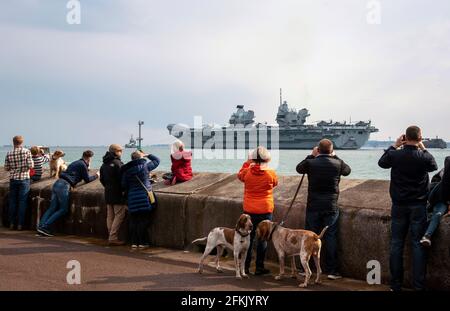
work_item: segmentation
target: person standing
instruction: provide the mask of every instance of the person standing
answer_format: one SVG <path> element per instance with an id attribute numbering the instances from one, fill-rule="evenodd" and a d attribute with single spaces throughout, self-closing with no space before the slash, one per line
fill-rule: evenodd
<path id="1" fill-rule="evenodd" d="M 120 245 L 126 244 L 118 239 L 118 234 L 120 227 L 123 222 L 126 215 L 126 208 L 124 201 L 123 192 L 121 186 L 121 168 L 123 164 L 121 160 L 123 149 L 119 144 L 113 144 L 109 147 L 109 151 L 103 156 L 103 163 L 100 169 L 100 181 L 105 189 L 104 191 L 105 201 L 107 208 L 107 225 L 109 236 L 109 245 L 113 246 Z"/>
<path id="2" fill-rule="evenodd" d="M 265 147 L 260 146 L 249 153 L 248 159 L 241 168 L 238 174 L 238 179 L 244 183 L 244 197 L 243 208 L 244 212 L 250 216 L 253 224 L 253 228 L 250 235 L 250 243 L 245 263 L 245 273 L 249 275 L 249 271 L 252 259 L 253 243 L 256 233 L 256 229 L 261 221 L 266 220 L 272 220 L 274 207 L 273 190 L 278 184 L 278 178 L 274 170 L 269 168 L 267 164 L 271 161 L 271 156 L 269 152 Z M 257 240 L 256 266 L 255 275 L 263 275 L 271 272 L 264 267 L 264 263 L 267 246 L 267 241 Z"/>
<path id="3" fill-rule="evenodd" d="M 159 158 L 153 155 L 146 155 L 141 151 L 137 150 L 130 155 L 132 160 L 122 167 L 122 189 L 126 192 L 129 217 L 129 226 L 131 238 L 132 249 L 144 249 L 149 247 L 148 227 L 150 223 L 150 213 L 156 205 L 156 201 L 152 203 L 150 200 L 150 195 L 153 195 L 151 183 L 149 177 L 149 173 L 156 168 L 157 168 L 160 162 Z"/>
<path id="4" fill-rule="evenodd" d="M 16 225 L 18 230 L 22 230 L 25 222 L 25 217 L 27 206 L 27 202 L 30 189 L 30 170 L 33 166 L 32 156 L 30 151 L 22 146 L 24 141 L 23 136 L 15 136 L 13 139 L 14 150 L 8 152 L 5 159 L 4 169 L 9 172 L 10 178 L 9 201 L 9 208 L 8 212 L 9 216 L 10 229 L 13 230 Z"/>
<path id="5" fill-rule="evenodd" d="M 327 139 L 322 139 L 317 147 L 314 148 L 311 155 L 297 165 L 296 170 L 299 174 L 308 174 L 308 195 L 307 202 L 305 228 L 319 234 L 325 226 L 329 226 L 324 236 L 324 247 L 326 252 L 325 259 L 325 267 L 324 271 L 328 274 L 328 279 L 335 280 L 341 278 L 339 269 L 338 252 L 338 243 L 339 215 L 338 200 L 340 192 L 339 186 L 341 177 L 350 175 L 352 169 L 344 161 L 337 157 L 334 151 L 333 143 Z"/>
<path id="6" fill-rule="evenodd" d="M 54 223 L 68 213 L 69 209 L 70 192 L 71 188 L 75 188 L 77 184 L 83 180 L 87 183 L 89 183 L 95 180 L 100 176 L 98 171 L 96 175 L 90 176 L 89 173 L 89 166 L 94 154 L 92 151 L 88 150 L 84 151 L 81 159 L 72 163 L 68 166 L 67 170 L 61 173 L 59 179 L 53 184 L 52 191 L 51 201 L 49 209 L 44 214 L 40 220 L 37 230 L 38 233 L 42 235 L 51 237 L 53 235 L 50 228 Z"/>
<path id="7" fill-rule="evenodd" d="M 415 290 L 425 290 L 426 262 L 425 252 L 420 243 L 421 238 L 425 233 L 427 217 L 426 212 L 426 207 L 429 188 L 429 173 L 438 169 L 435 159 L 426 149 L 422 141 L 422 130 L 416 126 L 411 126 L 406 129 L 406 134 L 402 135 L 396 140 L 395 144 L 387 149 L 379 160 L 379 167 L 386 169 L 391 169 L 390 195 L 392 200 L 391 221 L 390 270 L 391 275 L 390 286 L 392 291 L 400 291 L 403 283 L 403 255 L 406 236 L 409 230 L 412 245 L 413 267 L 413 286 Z"/>

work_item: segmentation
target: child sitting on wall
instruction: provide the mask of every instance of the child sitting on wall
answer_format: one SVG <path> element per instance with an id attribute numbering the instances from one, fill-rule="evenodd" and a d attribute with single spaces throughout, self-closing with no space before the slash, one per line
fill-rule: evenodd
<path id="1" fill-rule="evenodd" d="M 49 154 L 45 154 L 43 149 L 42 149 L 38 146 L 34 146 L 30 148 L 30 151 L 32 155 L 32 159 L 34 164 L 32 171 L 30 171 L 30 176 L 31 180 L 35 182 L 40 180 L 42 178 L 43 170 L 43 166 L 44 164 L 49 162 L 50 158 Z"/>
<path id="2" fill-rule="evenodd" d="M 192 161 L 192 151 L 184 151 L 184 144 L 179 139 L 172 144 L 171 160 L 172 164 L 171 169 L 171 173 L 163 175 L 163 177 L 165 180 L 165 184 L 169 184 L 174 185 L 177 183 L 183 182 L 191 180 L 193 176 L 191 163 Z"/>

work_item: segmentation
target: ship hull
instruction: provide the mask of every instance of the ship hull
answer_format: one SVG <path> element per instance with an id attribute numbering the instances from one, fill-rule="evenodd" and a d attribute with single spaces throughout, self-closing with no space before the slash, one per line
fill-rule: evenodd
<path id="1" fill-rule="evenodd" d="M 367 130 L 367 128 L 351 126 L 336 128 L 307 126 L 296 128 L 292 128 L 264 127 L 238 128 L 204 129 L 183 129 L 176 131 L 170 130 L 171 134 L 183 141 L 186 146 L 192 149 L 252 149 L 259 145 L 263 145 L 270 149 L 288 150 L 311 149 L 316 146 L 321 139 L 325 138 L 329 139 L 333 142 L 335 149 L 346 150 L 355 150 L 359 149 L 369 140 L 370 134 L 373 130 Z"/>

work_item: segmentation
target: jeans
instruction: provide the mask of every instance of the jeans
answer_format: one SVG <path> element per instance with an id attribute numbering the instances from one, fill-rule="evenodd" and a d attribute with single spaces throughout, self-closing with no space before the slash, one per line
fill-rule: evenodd
<path id="1" fill-rule="evenodd" d="M 426 204 L 416 203 L 415 204 L 403 205 L 393 204 L 391 214 L 392 218 L 391 229 L 392 233 L 390 251 L 390 264 L 391 280 L 390 285 L 392 290 L 400 290 L 403 282 L 403 254 L 405 241 L 408 231 L 410 231 L 411 236 L 413 263 L 412 269 L 413 271 L 413 287 L 417 290 L 423 290 L 425 287 L 426 261 L 426 255 L 424 250 L 420 243 L 420 239 L 424 235 L 426 224 Z"/>
<path id="2" fill-rule="evenodd" d="M 41 219 L 39 224 L 39 228 L 49 230 L 49 227 L 59 219 L 68 213 L 69 208 L 70 185 L 66 180 L 58 179 L 54 184 L 52 190 L 52 194 L 50 206 L 48 210 L 44 214 Z"/>
<path id="3" fill-rule="evenodd" d="M 447 213 L 448 211 L 448 205 L 445 203 L 441 202 L 436 204 L 433 208 L 433 212 L 432 214 L 430 223 L 425 233 L 426 236 L 431 237 L 440 224 L 441 217 Z"/>
<path id="4" fill-rule="evenodd" d="M 19 226 L 23 226 L 25 221 L 25 216 L 27 207 L 29 191 L 30 191 L 30 179 L 24 180 L 10 180 L 9 205 L 9 211 L 8 209 L 10 225 L 18 224 Z M 16 218 L 19 220 L 16 223 Z"/>
<path id="5" fill-rule="evenodd" d="M 311 211 L 307 209 L 306 214 L 306 220 L 305 229 L 315 232 L 316 234 L 320 234 L 324 227 L 329 226 L 323 238 L 324 242 L 325 253 L 325 263 L 324 272 L 328 274 L 335 274 L 339 273 L 338 248 L 338 244 L 337 239 L 339 224 L 339 211 L 338 209 L 330 211 Z"/>
<path id="6" fill-rule="evenodd" d="M 131 245 L 149 245 L 149 234 L 148 229 L 150 222 L 150 211 L 143 211 L 139 212 L 129 213 L 129 226 L 131 241 Z"/>
<path id="7" fill-rule="evenodd" d="M 252 256 L 253 244 L 255 237 L 258 224 L 264 220 L 272 220 L 272 213 L 268 213 L 264 214 L 248 214 L 250 215 L 253 226 L 250 236 L 250 242 L 248 251 L 245 263 L 245 270 L 249 270 L 251 264 Z M 264 261 L 266 253 L 267 247 L 267 241 L 258 240 L 257 242 L 256 265 L 256 269 L 264 269 Z"/>

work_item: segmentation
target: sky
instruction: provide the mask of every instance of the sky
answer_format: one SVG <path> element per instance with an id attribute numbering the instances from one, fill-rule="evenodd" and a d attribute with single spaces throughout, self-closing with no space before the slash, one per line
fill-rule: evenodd
<path id="1" fill-rule="evenodd" d="M 0 145 L 9 144 L 13 135 L 22 134 L 27 145 L 104 145 L 127 142 L 131 133 L 137 135 L 137 120 L 145 121 L 143 129 L 144 144 L 168 143 L 172 141 L 166 128 L 169 123 L 184 123 L 193 126 L 194 116 L 201 116 L 206 123 L 226 124 L 236 105 L 242 104 L 255 111 L 256 121 L 274 123 L 279 101 L 279 88 L 283 88 L 283 96 L 293 108 L 309 108 L 311 116 L 308 121 L 329 120 L 370 120 L 381 132 L 372 134 L 371 139 L 385 140 L 400 135 L 408 125 L 417 124 L 423 128 L 424 136 L 433 137 L 437 135 L 450 141 L 450 14 L 450 0 L 379 0 L 381 11 L 379 24 L 368 23 L 368 15 L 374 13 L 370 0 L 173 0 L 162 1 L 144 0 L 111 0 L 81 1 L 80 24 L 67 24 L 68 9 L 66 0 L 16 0 L 0 2 Z"/>

